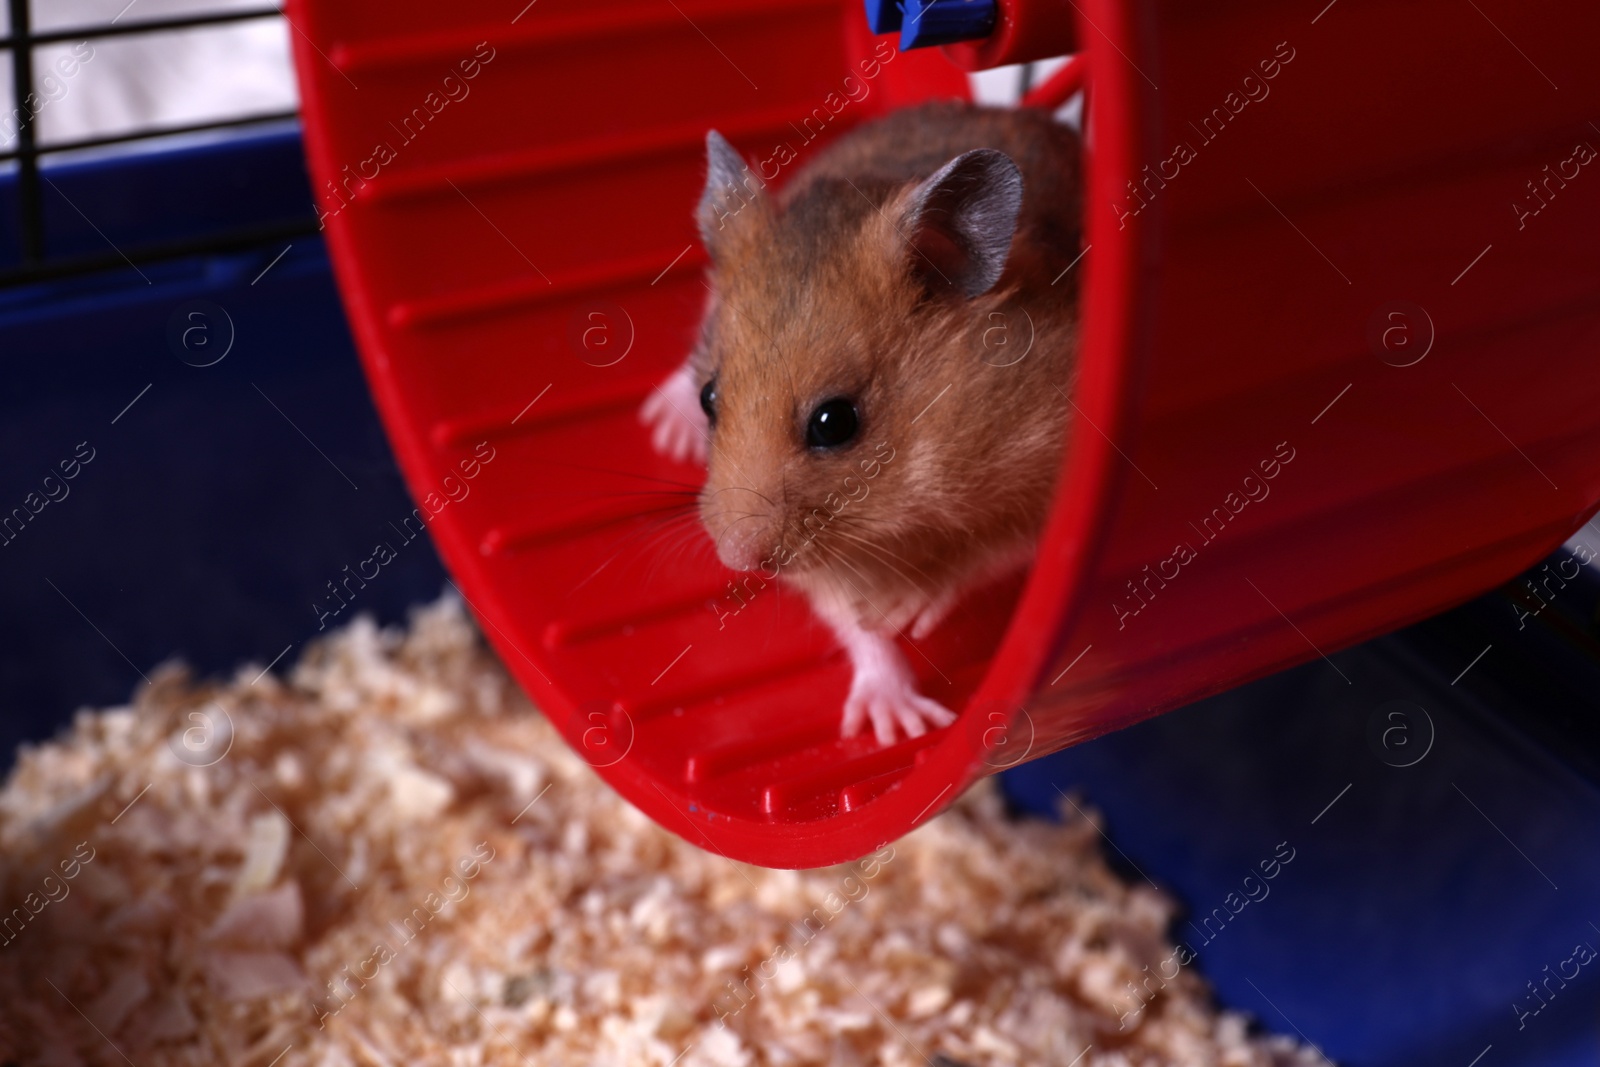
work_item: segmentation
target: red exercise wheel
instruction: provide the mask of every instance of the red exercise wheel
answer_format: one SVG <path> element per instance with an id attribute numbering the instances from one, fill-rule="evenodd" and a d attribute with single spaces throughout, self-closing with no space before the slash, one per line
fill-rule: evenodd
<path id="1" fill-rule="evenodd" d="M 634 416 L 643 396 L 684 356 L 705 295 L 691 215 L 703 178 L 703 134 L 714 125 L 755 161 L 924 97 L 965 93 L 964 76 L 936 53 L 896 54 L 891 38 L 867 39 L 857 0 L 501 0 L 463 10 L 420 0 L 292 0 L 310 165 L 346 305 L 385 424 L 439 549 L 504 660 L 571 744 L 635 805 L 690 842 L 760 865 L 813 866 L 856 857 L 920 824 L 979 776 L 1424 617 L 1507 579 L 1562 543 L 1600 503 L 1600 128 L 1599 8 L 1570 1 L 1296 5 L 1089 0 L 1066 6 L 1092 82 L 1081 369 L 1071 386 L 1076 417 L 1046 541 L 1025 585 L 973 606 L 918 648 L 923 691 L 964 712 L 957 726 L 897 748 L 836 738 L 848 667 L 799 599 L 766 589 L 718 628 L 730 576 L 688 531 L 659 528 L 660 478 L 693 483 L 697 472 L 656 458 Z"/>

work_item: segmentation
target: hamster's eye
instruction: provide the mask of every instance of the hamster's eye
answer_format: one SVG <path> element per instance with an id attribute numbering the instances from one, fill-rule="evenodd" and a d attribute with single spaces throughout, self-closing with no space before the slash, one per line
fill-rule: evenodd
<path id="1" fill-rule="evenodd" d="M 709 421 L 714 424 L 716 419 L 717 384 L 715 376 L 707 381 L 700 391 L 699 400 L 701 406 Z"/>
<path id="2" fill-rule="evenodd" d="M 815 448 L 835 448 L 843 445 L 855 438 L 859 428 L 859 417 L 853 402 L 840 396 L 821 402 L 813 411 L 808 421 L 806 432 L 807 446 Z"/>

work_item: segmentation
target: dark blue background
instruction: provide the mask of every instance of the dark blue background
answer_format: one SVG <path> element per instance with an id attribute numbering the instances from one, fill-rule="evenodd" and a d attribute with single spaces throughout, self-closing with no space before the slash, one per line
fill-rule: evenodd
<path id="1" fill-rule="evenodd" d="M 1522 630 L 1505 592 L 1333 658 L 1350 683 L 1321 660 L 1009 772 L 1006 787 L 1020 808 L 1054 812 L 1061 787 L 1105 813 L 1113 861 L 1177 894 L 1201 919 L 1285 840 L 1296 858 L 1207 945 L 1180 919 L 1172 934 L 1199 948 L 1198 966 L 1224 1001 L 1350 1065 L 1435 1065 L 1575 1064 L 1600 1062 L 1599 960 L 1519 1030 L 1512 1003 L 1533 1004 L 1525 984 L 1570 955 L 1577 941 L 1600 942 L 1600 651 L 1594 613 L 1600 594 L 1591 573 Z M 96 451 L 62 502 L 49 504 L 0 554 L 0 752 L 55 732 L 77 707 L 121 703 L 159 662 L 180 656 L 206 674 L 294 655 L 319 629 L 313 603 L 411 508 L 366 392 L 319 238 L 302 235 L 230 254 L 173 259 L 0 292 L 0 516 L 17 506 L 84 440 Z M 87 253 L 240 226 L 270 228 L 312 219 L 297 135 L 292 129 L 156 155 L 52 169 L 44 191 L 52 252 Z M 424 540 L 410 544 L 352 606 L 390 620 L 444 588 L 445 574 Z M 1410 768 L 1385 765 L 1367 736 L 1375 712 L 1396 698 L 1423 706 L 1436 734 L 1427 756 Z M 221 363 L 198 369 L 169 340 L 169 322 L 197 298 L 225 310 L 235 342 Z M 0 267 L 15 263 L 14 189 L 0 177 Z M 205 323 L 220 344 L 228 327 L 214 314 Z M 1450 681 L 1489 644 L 1494 647 L 1455 685 Z M 64 203 L 69 196 L 105 236 Z"/>
<path id="2" fill-rule="evenodd" d="M 0 553 L 0 665 L 0 750 L 9 753 L 21 739 L 49 736 L 78 706 L 122 703 L 158 663 L 179 656 L 202 672 L 227 672 L 249 659 L 264 666 L 292 642 L 297 648 L 318 631 L 313 601 L 327 599 L 326 584 L 362 558 L 411 507 L 368 396 L 319 236 L 300 236 L 237 253 L 138 263 L 136 267 L 0 291 L 0 517 L 8 514 L 86 440 L 96 455 L 73 480 L 65 500 L 47 505 Z M 314 218 L 296 130 L 165 153 L 45 172 L 121 248 L 219 226 L 259 226 Z M 426 540 L 411 542 L 351 606 L 390 620 L 444 588 L 445 574 Z M 233 325 L 233 349 L 213 367 L 190 366 L 168 340 L 171 319 L 197 299 L 221 308 Z M 86 252 L 83 216 L 68 212 L 78 225 L 50 231 L 50 251 Z M 214 313 L 199 322 L 220 345 L 229 327 Z M 0 218 L 11 223 L 12 182 L 0 183 Z M 112 421 L 148 384 L 150 388 L 113 426 Z M 61 195 L 45 184 L 46 205 Z"/>
<path id="3" fill-rule="evenodd" d="M 1074 788 L 1101 811 L 1124 872 L 1174 890 L 1190 910 L 1171 931 L 1199 951 L 1196 963 L 1226 1004 L 1249 1011 L 1274 1031 L 1302 1034 L 1341 1064 L 1465 1066 L 1492 1044 L 1478 1067 L 1600 1063 L 1600 958 L 1591 962 L 1537 1014 L 1520 1019 L 1512 1006 L 1539 1007 L 1525 983 L 1543 981 L 1582 941 L 1600 950 L 1600 798 L 1593 776 L 1600 716 L 1600 666 L 1593 621 L 1600 583 L 1591 571 L 1521 631 L 1511 602 L 1500 594 L 1331 658 L 1350 683 L 1320 660 L 1008 772 L 1006 790 L 1025 809 L 1049 813 Z M 1371 737 L 1390 723 L 1385 711 L 1398 699 L 1422 707 L 1432 725 L 1432 748 L 1412 766 L 1390 766 Z M 1246 904 L 1218 931 L 1193 928 L 1224 902 L 1284 841 L 1295 851 L 1259 901 Z M 1407 741 L 1420 754 L 1426 728 L 1418 724 Z M 1456 685 L 1450 683 L 1487 645 L 1493 646 Z"/>

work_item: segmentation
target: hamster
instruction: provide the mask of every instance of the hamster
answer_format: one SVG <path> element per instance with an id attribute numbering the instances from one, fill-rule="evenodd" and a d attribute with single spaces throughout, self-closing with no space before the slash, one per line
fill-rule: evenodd
<path id="1" fill-rule="evenodd" d="M 854 666 L 840 731 L 852 737 L 869 724 L 881 746 L 954 722 L 953 712 L 920 693 L 897 638 L 931 633 L 970 589 L 1029 563 L 1049 508 L 1066 433 L 1077 334 L 1076 287 L 1065 275 L 1079 254 L 1081 202 L 1079 137 L 1044 113 L 943 102 L 902 110 L 844 135 L 800 169 L 776 196 L 716 130 L 707 134 L 708 177 L 695 217 L 710 260 L 707 309 L 688 360 L 647 399 L 640 413 L 659 453 L 707 464 L 698 513 L 724 565 L 797 588 L 834 631 Z"/>

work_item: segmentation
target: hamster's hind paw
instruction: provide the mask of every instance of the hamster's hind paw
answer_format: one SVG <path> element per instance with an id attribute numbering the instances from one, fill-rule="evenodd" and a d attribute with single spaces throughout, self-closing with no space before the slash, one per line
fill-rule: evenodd
<path id="1" fill-rule="evenodd" d="M 680 368 L 648 396 L 640 410 L 640 421 L 650 428 L 652 444 L 657 453 L 679 462 L 692 461 L 704 466 L 709 452 L 708 421 L 702 408 L 692 371 L 686 366 Z"/>
<path id="2" fill-rule="evenodd" d="M 956 720 L 956 714 L 937 702 L 916 692 L 913 681 L 894 672 L 877 672 L 857 671 L 846 700 L 841 732 L 844 737 L 856 736 L 870 720 L 876 740 L 882 747 L 895 743 L 897 728 L 909 739 L 922 736 L 930 730 L 950 725 Z"/>

